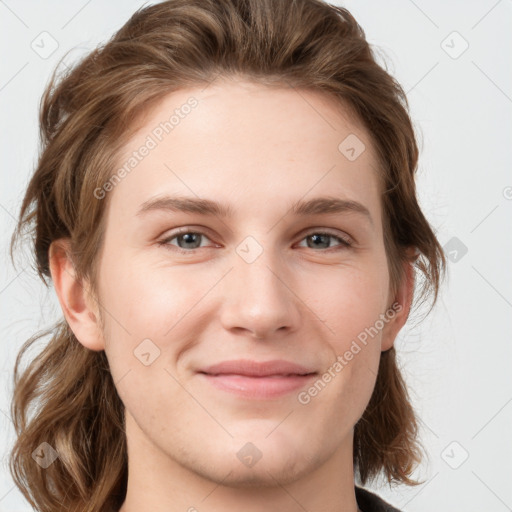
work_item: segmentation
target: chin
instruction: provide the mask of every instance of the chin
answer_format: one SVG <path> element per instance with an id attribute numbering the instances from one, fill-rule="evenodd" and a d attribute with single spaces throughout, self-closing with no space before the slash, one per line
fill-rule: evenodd
<path id="1" fill-rule="evenodd" d="M 211 472 L 202 468 L 202 471 L 195 471 L 203 477 L 221 485 L 233 488 L 245 489 L 258 488 L 274 488 L 278 485 L 288 485 L 305 476 L 312 471 L 311 463 L 305 459 L 299 460 L 294 460 L 284 456 L 282 457 L 278 455 L 273 461 L 263 460 L 263 456 L 253 467 L 245 467 L 237 458 L 234 464 L 232 459 L 221 465 L 215 464 L 214 468 L 212 467 Z"/>

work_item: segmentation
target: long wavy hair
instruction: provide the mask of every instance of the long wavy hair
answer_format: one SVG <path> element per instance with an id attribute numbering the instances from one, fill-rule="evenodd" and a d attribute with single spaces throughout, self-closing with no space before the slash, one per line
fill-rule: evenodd
<path id="1" fill-rule="evenodd" d="M 256 83 L 324 92 L 357 117 L 369 133 L 378 156 L 385 247 L 392 287 L 395 292 L 404 278 L 403 263 L 408 261 L 421 279 L 421 288 L 416 278 L 414 307 L 431 299 L 434 306 L 446 265 L 443 250 L 417 202 L 415 183 L 418 149 L 405 92 L 394 78 L 379 65 L 361 27 L 346 9 L 315 0 L 170 0 L 138 9 L 120 30 L 70 68 L 60 72 L 57 65 L 40 101 L 40 149 L 37 165 L 26 190 L 11 243 L 11 258 L 19 241 L 29 240 L 36 270 L 47 287 L 51 284 L 48 249 L 55 239 L 69 238 L 77 278 L 88 277 L 96 294 L 97 256 L 103 242 L 106 200 L 98 200 L 93 192 L 114 174 L 118 154 L 148 110 L 170 92 L 211 82 L 218 76 L 241 76 Z M 30 504 L 40 512 L 117 511 L 125 499 L 127 481 L 127 448 L 124 427 L 124 407 L 117 393 L 104 351 L 91 351 L 80 344 L 64 319 L 24 342 L 15 362 L 11 411 L 17 439 L 8 459 L 13 480 Z M 382 353 L 374 391 L 366 410 L 354 428 L 354 471 L 362 485 L 383 474 L 390 483 L 417 484 L 410 476 L 422 458 L 417 421 L 393 348 Z M 33 454 L 47 442 L 59 456 L 48 468 L 36 463 Z M 47 336 L 43 349 L 22 370 L 21 361 L 32 343 Z M 417 258 L 410 258 L 407 248 L 417 248 Z"/>

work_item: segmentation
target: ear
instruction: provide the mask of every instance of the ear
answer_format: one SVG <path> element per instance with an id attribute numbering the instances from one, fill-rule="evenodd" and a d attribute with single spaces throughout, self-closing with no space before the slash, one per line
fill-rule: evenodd
<path id="1" fill-rule="evenodd" d="M 104 350 L 104 341 L 100 321 L 98 304 L 92 293 L 88 282 L 77 279 L 71 256 L 70 245 L 70 240 L 66 238 L 53 241 L 50 246 L 49 253 L 50 270 L 55 289 L 66 321 L 80 343 L 90 350 L 97 351 Z"/>
<path id="2" fill-rule="evenodd" d="M 400 286 L 388 307 L 388 311 L 385 315 L 387 320 L 382 330 L 381 346 L 381 350 L 385 351 L 392 348 L 397 335 L 406 322 L 410 311 L 414 292 L 414 269 L 413 264 L 419 254 L 416 252 L 416 248 L 409 248 L 407 251 L 407 261 L 403 262 L 404 272 L 404 277 Z M 391 306 L 395 303 L 395 307 Z"/>

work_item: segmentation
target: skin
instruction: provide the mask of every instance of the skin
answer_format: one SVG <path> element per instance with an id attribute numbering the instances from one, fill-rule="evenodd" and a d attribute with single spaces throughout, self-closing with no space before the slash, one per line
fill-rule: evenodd
<path id="1" fill-rule="evenodd" d="M 414 282 L 409 264 L 400 291 L 392 298 L 383 237 L 377 160 L 368 132 L 320 93 L 267 87 L 240 80 L 223 79 L 213 84 L 172 93 L 150 111 L 118 160 L 121 166 L 153 129 L 192 96 L 200 103 L 102 200 L 108 200 L 105 239 L 100 254 L 98 302 L 88 292 L 91 283 L 75 279 L 65 239 L 51 244 L 51 274 L 65 317 L 80 342 L 90 350 L 105 350 L 117 390 L 125 406 L 129 465 L 128 491 L 121 511 L 209 511 L 357 511 L 352 458 L 354 425 L 362 415 L 373 391 L 381 351 L 389 349 L 408 316 Z M 283 359 L 315 368 L 321 376 L 366 328 L 370 327 L 396 301 L 403 307 L 308 404 L 298 403 L 298 390 L 271 400 L 250 400 L 216 389 L 195 374 L 200 367 L 231 359 L 246 358 L 260 361 Z M 146 200 L 164 193 L 206 198 L 229 204 L 235 214 L 228 218 L 184 212 L 152 211 L 141 216 L 136 213 Z M 372 222 L 355 212 L 296 217 L 288 212 L 293 202 L 326 195 L 358 201 L 370 211 Z M 356 134 L 367 148 L 352 162 L 337 147 L 350 134 Z M 144 339 L 151 339 L 161 354 L 146 367 L 133 353 Z M 235 251 L 248 235 L 255 239 L 263 252 L 250 264 Z M 165 246 L 157 243 L 174 235 L 177 226 L 205 234 L 192 246 L 175 237 Z M 241 462 L 236 454 L 248 441 L 258 448 L 262 456 L 251 468 Z M 352 248 L 330 237 L 314 245 L 310 235 L 324 231 L 353 239 Z M 180 246 L 191 253 L 183 255 L 175 250 Z"/>

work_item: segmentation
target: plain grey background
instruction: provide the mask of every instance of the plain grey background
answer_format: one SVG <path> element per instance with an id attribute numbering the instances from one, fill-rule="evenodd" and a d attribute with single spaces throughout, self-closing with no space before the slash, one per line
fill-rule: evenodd
<path id="1" fill-rule="evenodd" d="M 421 423 L 421 438 L 429 455 L 415 475 L 425 482 L 415 488 L 374 486 L 376 491 L 400 509 L 410 512 L 461 510 L 471 512 L 512 510 L 512 382 L 510 369 L 512 360 L 512 171 L 512 0 L 460 1 L 391 0 L 385 3 L 368 1 L 331 2 L 348 8 L 363 28 L 370 43 L 376 47 L 381 59 L 407 92 L 421 150 L 418 187 L 421 204 L 449 258 L 448 275 L 436 309 L 421 323 L 413 321 L 400 332 L 396 345 Z M 34 2 L 0 1 L 2 71 L 0 77 L 2 184 L 0 191 L 1 260 L 0 271 L 0 325 L 2 336 L 0 399 L 0 431 L 2 462 L 0 469 L 0 511 L 23 512 L 31 510 L 13 483 L 7 469 L 7 458 L 14 434 L 9 415 L 14 359 L 22 343 L 37 330 L 43 329 L 61 314 L 53 289 L 48 290 L 40 283 L 25 254 L 16 270 L 8 258 L 8 246 L 24 190 L 38 157 L 38 103 L 51 72 L 62 55 L 73 48 L 66 61 L 70 66 L 74 59 L 106 40 L 145 2 L 83 0 Z"/>

